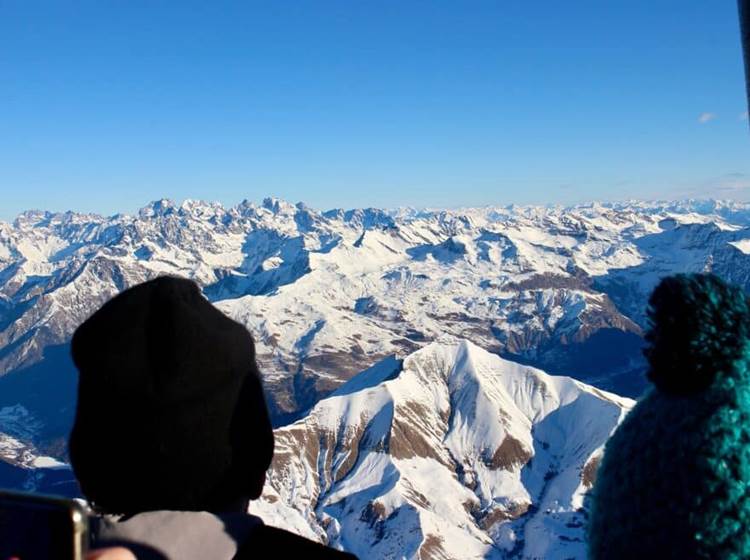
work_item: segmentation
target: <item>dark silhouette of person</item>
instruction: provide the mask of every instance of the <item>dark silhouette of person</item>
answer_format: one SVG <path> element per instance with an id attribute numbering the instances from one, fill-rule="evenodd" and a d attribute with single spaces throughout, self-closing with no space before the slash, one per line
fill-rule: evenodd
<path id="1" fill-rule="evenodd" d="M 173 277 L 161 277 L 128 289 L 108 301 L 76 330 L 72 342 L 72 356 L 79 373 L 78 399 L 75 420 L 69 444 L 71 462 L 84 494 L 98 514 L 91 519 L 92 547 L 125 546 L 140 559 L 213 559 L 287 557 L 331 559 L 355 557 L 263 523 L 261 519 L 246 512 L 249 501 L 260 497 L 273 454 L 274 438 L 255 358 L 254 341 L 245 327 L 224 315 L 206 300 L 194 281 Z"/>

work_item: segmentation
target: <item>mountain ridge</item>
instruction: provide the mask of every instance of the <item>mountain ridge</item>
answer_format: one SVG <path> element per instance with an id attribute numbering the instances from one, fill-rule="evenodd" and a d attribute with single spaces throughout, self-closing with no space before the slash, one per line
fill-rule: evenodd
<path id="1" fill-rule="evenodd" d="M 602 445 L 634 402 L 602 391 L 569 378 L 549 376 L 539 370 L 504 360 L 465 341 L 449 344 L 431 343 L 399 362 L 390 358 L 357 376 L 314 407 L 302 420 L 276 430 L 277 449 L 262 499 L 251 504 L 251 511 L 278 525 L 358 554 L 363 558 L 584 558 L 585 494 L 592 484 Z"/>

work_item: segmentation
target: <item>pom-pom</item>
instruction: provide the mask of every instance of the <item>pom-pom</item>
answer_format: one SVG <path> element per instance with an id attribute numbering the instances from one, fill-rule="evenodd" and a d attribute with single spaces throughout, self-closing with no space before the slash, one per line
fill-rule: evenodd
<path id="1" fill-rule="evenodd" d="M 707 388 L 720 375 L 731 375 L 734 371 L 734 363 L 747 352 L 748 324 L 750 318 L 747 297 L 741 288 L 729 285 L 714 275 L 706 274 L 686 274 L 664 278 L 650 297 L 648 314 L 651 325 L 646 337 L 649 346 L 643 351 L 650 363 L 649 378 L 661 392 L 676 394 L 691 394 Z"/>

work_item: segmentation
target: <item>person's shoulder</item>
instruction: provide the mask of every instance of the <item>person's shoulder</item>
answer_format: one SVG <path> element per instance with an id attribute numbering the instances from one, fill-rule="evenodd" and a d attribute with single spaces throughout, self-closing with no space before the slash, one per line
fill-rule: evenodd
<path id="1" fill-rule="evenodd" d="M 250 536 L 240 548 L 234 560 L 248 560 L 258 558 L 268 558 L 270 554 L 279 554 L 281 558 L 295 557 L 310 560 L 356 560 L 357 557 L 352 554 L 333 549 L 290 532 L 279 528 L 264 525 L 255 529 Z"/>

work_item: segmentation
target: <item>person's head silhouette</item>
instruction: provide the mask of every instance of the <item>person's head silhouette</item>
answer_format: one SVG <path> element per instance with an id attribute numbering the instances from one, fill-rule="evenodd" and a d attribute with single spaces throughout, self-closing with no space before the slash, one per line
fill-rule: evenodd
<path id="1" fill-rule="evenodd" d="M 649 300 L 650 328 L 646 334 L 649 378 L 653 384 L 608 440 L 591 495 L 591 511 L 588 529 L 589 558 L 612 560 L 639 558 L 750 558 L 750 367 L 750 301 L 742 287 L 731 285 L 711 274 L 686 274 L 663 278 Z"/>
<path id="2" fill-rule="evenodd" d="M 76 330 L 72 342 L 72 356 L 80 374 L 76 417 L 69 444 L 72 465 L 85 496 L 103 512 L 126 514 L 157 510 L 227 511 L 245 508 L 248 500 L 259 497 L 273 453 L 273 435 L 256 363 L 253 339 L 245 327 L 225 316 L 205 299 L 195 282 L 173 277 L 161 277 L 126 290 L 105 304 Z"/>

